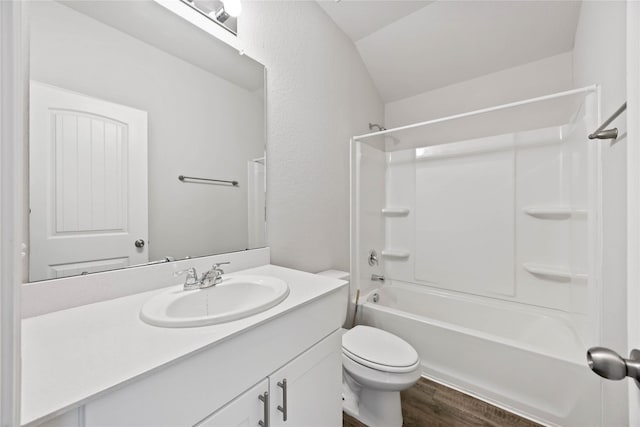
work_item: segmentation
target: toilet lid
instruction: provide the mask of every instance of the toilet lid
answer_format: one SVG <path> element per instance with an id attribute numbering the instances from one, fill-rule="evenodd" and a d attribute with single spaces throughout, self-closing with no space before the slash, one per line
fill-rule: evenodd
<path id="1" fill-rule="evenodd" d="M 419 361 L 418 355 L 415 349 L 408 343 L 402 339 L 381 329 L 360 325 L 343 334 L 342 341 L 343 353 L 352 360 L 374 369 L 391 372 L 405 372 L 413 370 L 417 365 Z"/>

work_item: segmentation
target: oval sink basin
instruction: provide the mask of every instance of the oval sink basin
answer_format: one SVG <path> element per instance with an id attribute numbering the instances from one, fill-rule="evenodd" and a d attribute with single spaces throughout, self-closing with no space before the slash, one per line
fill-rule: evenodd
<path id="1" fill-rule="evenodd" d="M 166 327 L 189 327 L 211 325 L 236 320 L 262 312 L 282 302 L 289 295 L 289 288 L 286 282 L 277 278 L 265 276 L 237 276 L 225 278 L 218 285 L 204 289 L 187 291 L 176 289 L 155 296 L 144 304 L 141 310 L 140 316 L 142 320 L 151 325 Z"/>

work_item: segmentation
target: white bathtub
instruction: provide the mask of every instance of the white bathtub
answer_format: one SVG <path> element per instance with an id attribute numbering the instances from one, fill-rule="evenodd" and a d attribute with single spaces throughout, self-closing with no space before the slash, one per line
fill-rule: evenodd
<path id="1" fill-rule="evenodd" d="M 548 310 L 465 296 L 455 296 L 418 285 L 391 283 L 369 294 L 366 298 L 361 310 L 361 322 L 394 333 L 412 344 L 420 354 L 424 376 L 475 396 L 513 412 L 547 425 L 584 427 L 601 426 L 600 379 L 587 368 L 585 356 L 586 350 L 567 319 Z M 374 303 L 374 294 L 378 295 L 378 301 Z"/>

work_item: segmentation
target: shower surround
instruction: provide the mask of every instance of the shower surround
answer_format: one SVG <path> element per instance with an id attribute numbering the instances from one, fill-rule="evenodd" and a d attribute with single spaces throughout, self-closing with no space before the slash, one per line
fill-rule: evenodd
<path id="1" fill-rule="evenodd" d="M 597 87 L 591 87 L 487 109 L 352 139 L 352 286 L 362 291 L 360 322 L 390 331 L 411 343 L 420 353 L 424 375 L 541 423 L 566 426 L 595 425 L 601 418 L 601 382 L 586 368 L 585 350 L 599 340 L 601 324 L 600 289 L 601 217 L 600 148 L 586 138 L 597 122 Z M 365 262 L 369 248 L 381 253 L 381 265 L 371 267 Z M 370 280 L 372 274 L 384 274 L 385 284 Z"/>

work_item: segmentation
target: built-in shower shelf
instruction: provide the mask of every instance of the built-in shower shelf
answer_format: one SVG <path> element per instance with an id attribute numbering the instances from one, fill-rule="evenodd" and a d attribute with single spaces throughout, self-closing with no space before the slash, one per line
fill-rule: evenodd
<path id="1" fill-rule="evenodd" d="M 587 280 L 587 274 L 573 273 L 567 266 L 552 265 L 529 263 L 524 263 L 523 268 L 530 273 L 534 275 L 560 281 L 568 281 L 574 279 Z"/>
<path id="2" fill-rule="evenodd" d="M 401 208 L 397 207 L 395 208 L 382 208 L 381 213 L 385 216 L 406 216 L 409 214 L 410 210 L 409 208 Z"/>
<path id="3" fill-rule="evenodd" d="M 543 219 L 565 219 L 578 216 L 587 216 L 587 211 L 583 209 L 575 209 L 570 207 L 556 206 L 530 206 L 523 209 L 525 213 L 533 217 Z"/>
<path id="4" fill-rule="evenodd" d="M 388 258 L 401 259 L 405 259 L 409 258 L 410 254 L 410 252 L 409 251 L 397 250 L 388 249 L 384 249 L 380 252 L 382 256 Z"/>

